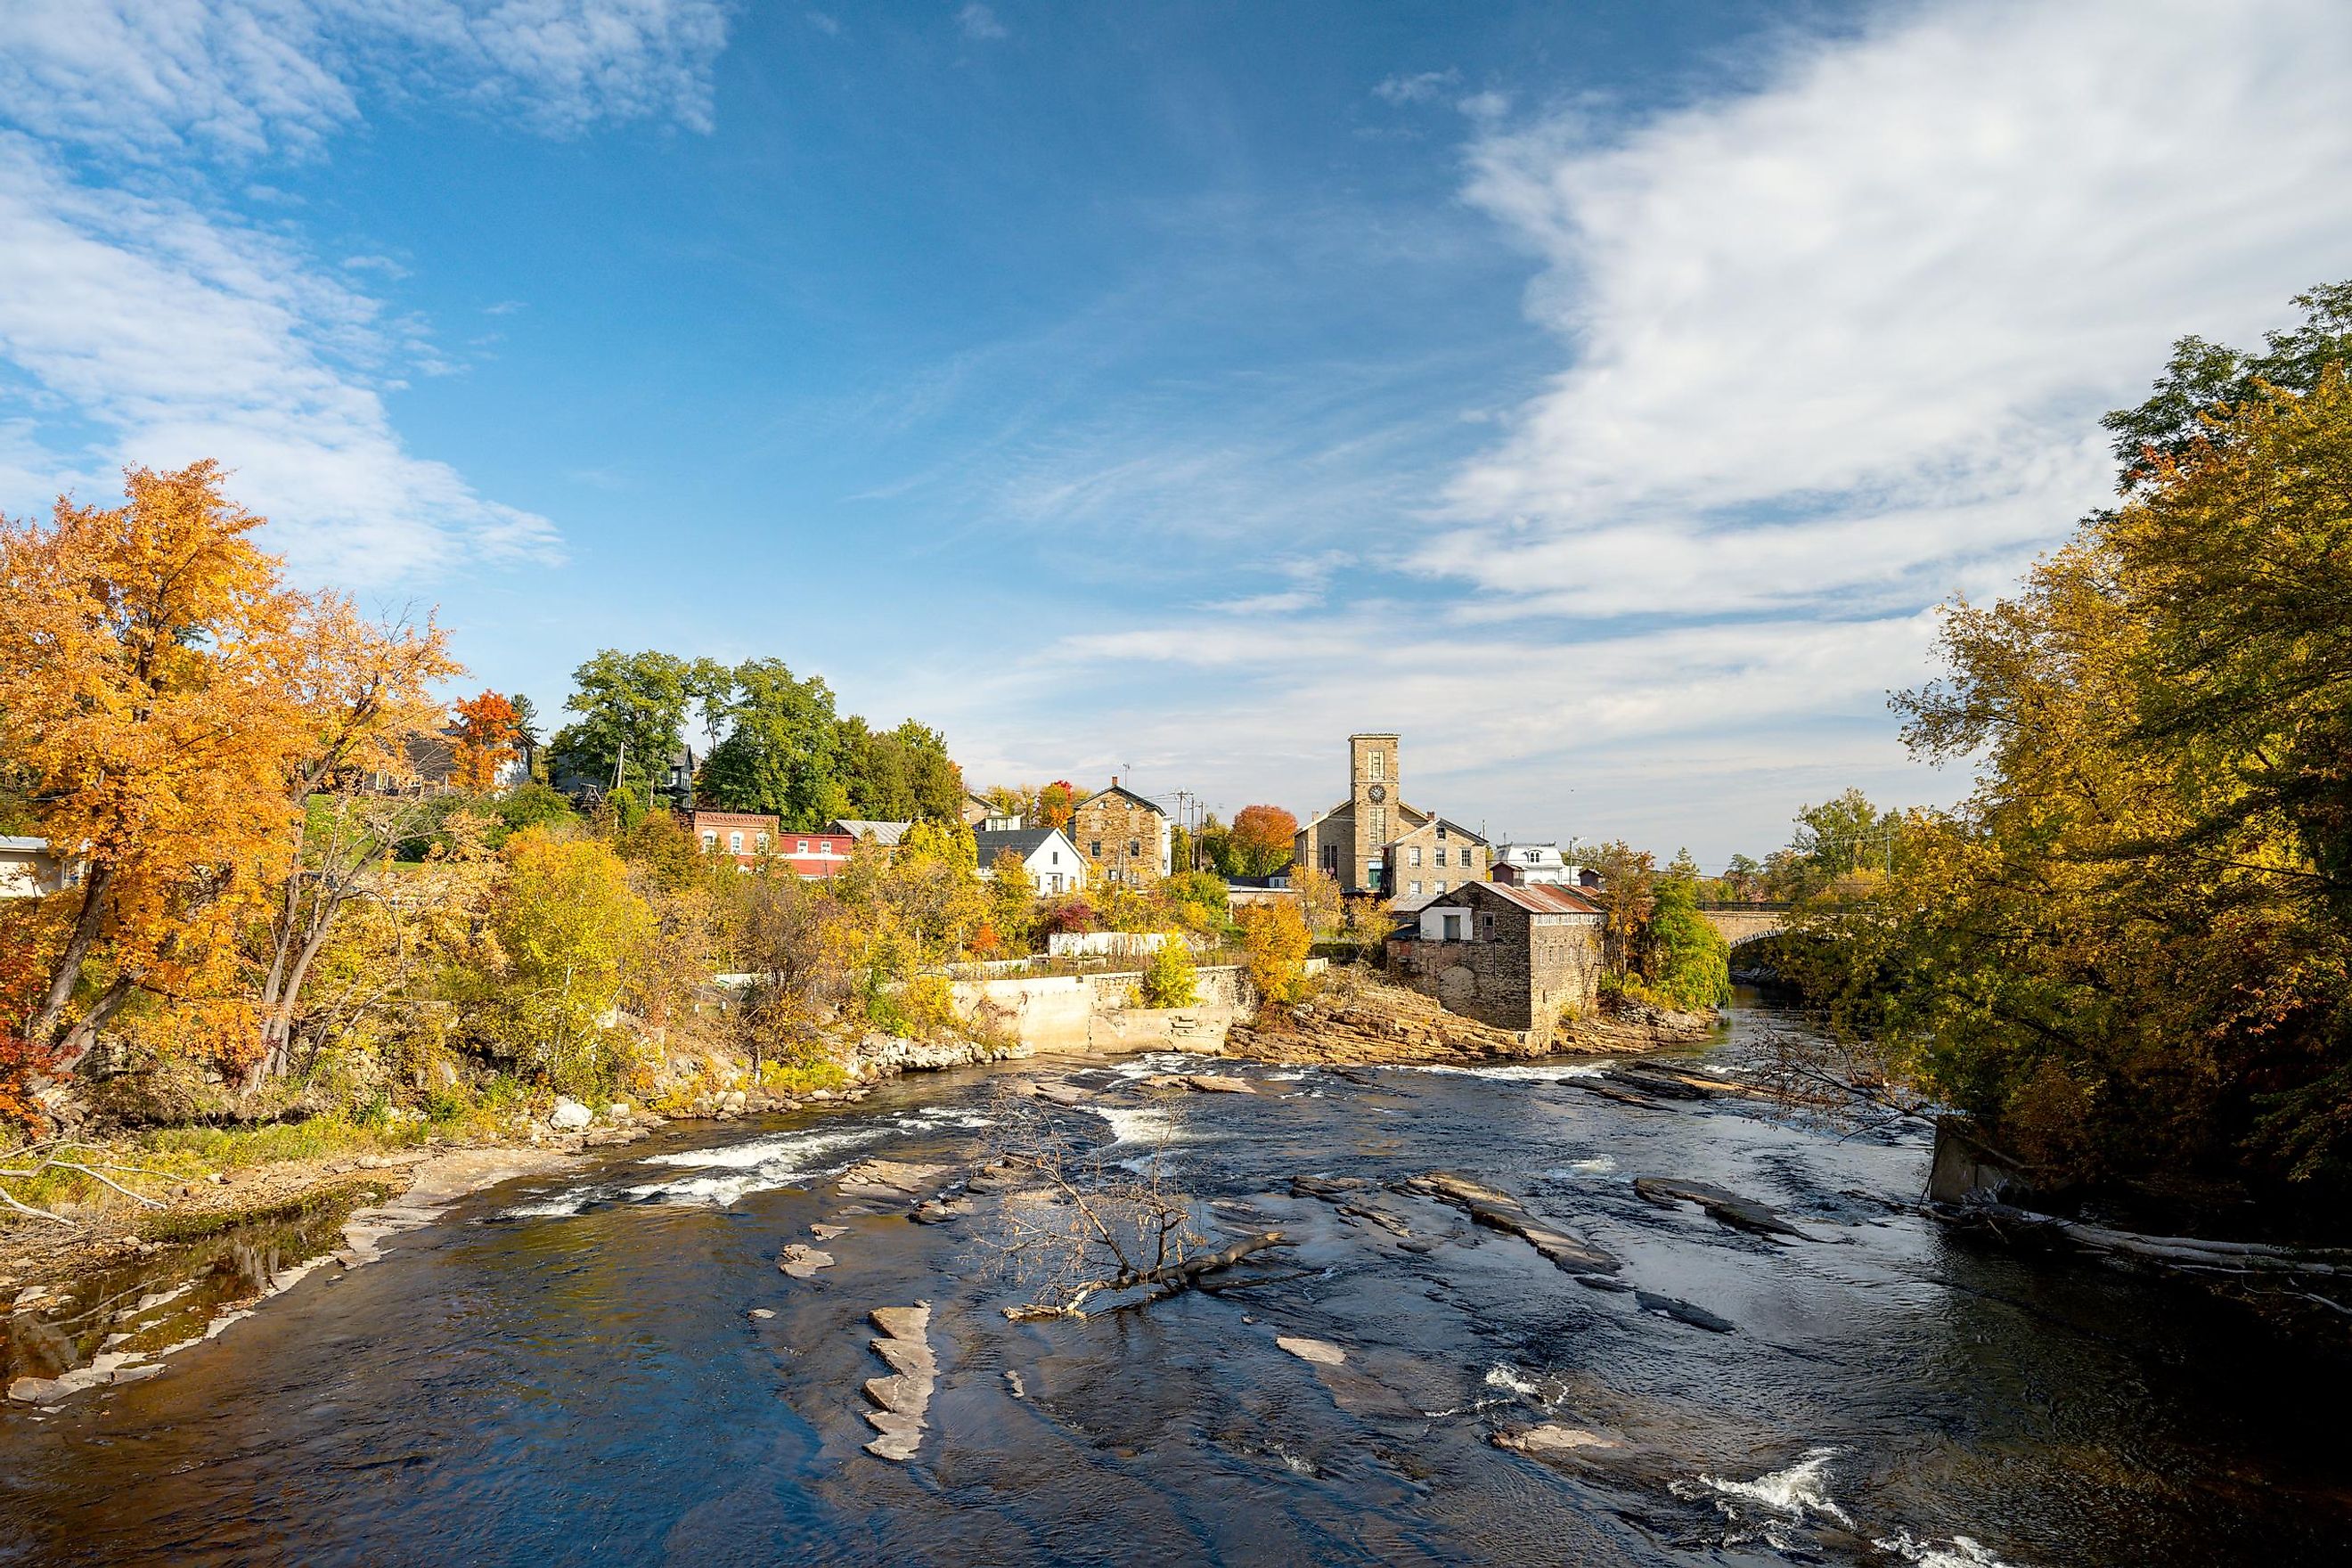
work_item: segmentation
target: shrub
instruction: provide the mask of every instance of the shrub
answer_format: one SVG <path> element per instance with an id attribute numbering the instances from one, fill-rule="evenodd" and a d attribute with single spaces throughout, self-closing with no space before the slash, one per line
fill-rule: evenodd
<path id="1" fill-rule="evenodd" d="M 1188 943 L 1178 934 L 1171 932 L 1153 953 L 1140 982 L 1141 1000 L 1146 1006 L 1161 1008 L 1194 1005 L 1198 999 L 1196 970 Z"/>

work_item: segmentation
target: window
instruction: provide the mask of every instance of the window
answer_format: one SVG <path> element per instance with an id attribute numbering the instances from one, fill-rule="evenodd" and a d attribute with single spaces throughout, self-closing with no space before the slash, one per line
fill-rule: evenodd
<path id="1" fill-rule="evenodd" d="M 1446 837 L 1447 830 L 1446 824 L 1441 819 L 1436 825 L 1436 837 L 1442 841 Z"/>
<path id="2" fill-rule="evenodd" d="M 1328 873 L 1336 874 L 1338 868 L 1338 846 L 1326 843 L 1321 849 L 1322 869 Z"/>
<path id="3" fill-rule="evenodd" d="M 1488 940 L 1492 940 L 1494 931 L 1495 918 L 1490 912 L 1482 916 L 1484 933 Z"/>
<path id="4" fill-rule="evenodd" d="M 701 845 L 705 852 L 710 852 L 716 848 L 718 836 L 714 830 L 704 830 L 700 835 Z"/>
<path id="5" fill-rule="evenodd" d="M 760 832 L 755 835 L 755 848 L 759 853 L 765 854 L 770 847 L 770 836 L 764 832 Z M 804 842 L 802 847 L 804 852 L 806 847 Z"/>
<path id="6" fill-rule="evenodd" d="M 1447 884 L 1444 879 L 1437 879 L 1434 884 L 1434 891 L 1441 893 L 1446 890 Z"/>
<path id="7" fill-rule="evenodd" d="M 1128 856 L 1131 858 L 1139 857 L 1140 853 L 1140 840 L 1130 840 L 1128 845 L 1127 851 Z"/>
<path id="8" fill-rule="evenodd" d="M 1524 863 L 1530 865 L 1536 865 L 1539 859 L 1537 850 L 1529 849 L 1521 851 L 1521 857 Z"/>
<path id="9" fill-rule="evenodd" d="M 1440 867 L 1447 865 L 1447 849 L 1441 845 L 1435 851 L 1435 864 Z"/>
<path id="10" fill-rule="evenodd" d="M 1092 858 L 1100 858 L 1103 853 L 1102 841 L 1098 840 L 1090 840 L 1089 853 Z"/>
<path id="11" fill-rule="evenodd" d="M 1408 863 L 1411 867 L 1417 868 L 1423 864 L 1423 851 L 1421 846 L 1411 846 L 1408 850 Z"/>
<path id="12" fill-rule="evenodd" d="M 1386 810 L 1384 806 L 1375 806 L 1371 813 L 1371 836 L 1375 843 L 1384 844 L 1388 842 Z"/>
<path id="13" fill-rule="evenodd" d="M 1411 895 L 1420 895 L 1423 890 L 1422 882 L 1415 880 L 1409 883 L 1409 891 Z"/>
<path id="14" fill-rule="evenodd" d="M 729 847 L 730 852 L 740 854 L 743 847 L 743 835 L 740 830 L 730 833 Z"/>
<path id="15" fill-rule="evenodd" d="M 1385 752 L 1375 749 L 1369 756 L 1369 776 L 1375 780 L 1384 779 L 1385 775 Z"/>
<path id="16" fill-rule="evenodd" d="M 1051 851 L 1051 863 L 1055 865 L 1058 865 L 1059 859 L 1058 850 L 1057 848 Z"/>

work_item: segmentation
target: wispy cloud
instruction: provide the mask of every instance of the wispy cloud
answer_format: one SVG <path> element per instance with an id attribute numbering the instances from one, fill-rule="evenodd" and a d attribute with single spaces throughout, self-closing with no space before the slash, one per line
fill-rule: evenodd
<path id="1" fill-rule="evenodd" d="M 1397 106 L 1435 100 L 1461 80 L 1459 69 L 1451 68 L 1391 76 L 1376 84 L 1372 89 L 1373 94 L 1387 102 Z"/>
<path id="2" fill-rule="evenodd" d="M 812 26 L 829 37 L 838 37 L 841 31 L 841 23 L 835 16 L 819 10 L 812 9 L 804 13 L 805 18 Z"/>
<path id="3" fill-rule="evenodd" d="M 1421 552 L 1420 565 L 1568 613 L 1737 613 L 1771 605 L 1849 606 L 1934 597 L 1980 561 L 2015 562 L 2101 498 L 2110 480 L 2094 419 L 2145 383 L 2179 331 L 2242 338 L 2275 320 L 2296 288 L 2343 274 L 2352 255 L 2352 208 L 2310 194 L 2352 187 L 2352 122 L 2334 103 L 2352 60 L 2352 24 L 2326 0 L 2276 0 L 2230 8 L 2133 2 L 2062 7 L 2014 5 L 1905 11 L 1857 41 L 1792 43 L 1761 89 L 1613 133 L 1573 114 L 1483 136 L 1473 150 L 1470 195 L 1537 250 L 1548 268 L 1530 294 L 1531 314 L 1571 346 L 1571 364 L 1451 489 L 1451 514 L 1465 525 Z"/>
<path id="4" fill-rule="evenodd" d="M 0 139 L 0 347 L 14 365 L 84 421 L 104 431 L 114 459 L 165 467 L 215 456 L 236 469 L 238 497 L 273 519 L 272 542 L 310 571 L 349 581 L 378 581 L 441 567 L 462 556 L 553 558 L 556 532 L 547 519 L 479 498 L 451 468 L 405 452 L 369 378 L 390 348 L 375 302 L 317 272 L 281 239 L 170 198 L 94 192 L 76 184 L 22 137 Z M 68 458 L 56 463 L 70 470 L 103 465 Z"/>
<path id="5" fill-rule="evenodd" d="M 0 10 L 0 102 L 19 126 L 45 138 L 146 158 L 200 149 L 216 155 L 315 153 L 331 134 L 360 119 L 362 91 L 373 87 L 467 103 L 557 132 L 574 132 L 602 120 L 670 119 L 700 130 L 710 125 L 710 66 L 726 43 L 728 11 L 720 0 L 512 0 L 487 6 L 453 0 L 276 0 L 261 7 L 234 0 L 15 0 Z"/>
<path id="6" fill-rule="evenodd" d="M 957 20 L 965 37 L 977 40 L 1002 39 L 1007 36 L 1007 30 L 990 6 L 973 0 L 962 6 L 957 14 Z"/>
<path id="7" fill-rule="evenodd" d="M 2184 331 L 2243 342 L 2283 318 L 2291 292 L 2352 269 L 2352 206 L 2314 195 L 2352 188 L 2352 121 L 2336 107 L 2352 67 L 2352 21 L 2323 0 L 2233 6 L 2115 0 L 2097 5 L 1902 6 L 1857 35 L 1792 37 L 1736 88 L 1633 121 L 1574 110 L 1510 123 L 1505 100 L 1471 100 L 1466 195 L 1538 259 L 1527 310 L 1560 344 L 1560 367 L 1538 393 L 1468 399 L 1495 423 L 1454 426 L 1488 447 L 1418 496 L 1408 473 L 1361 515 L 1355 574 L 1318 604 L 1291 586 L 1071 634 L 1034 664 L 1041 683 L 1092 681 L 1083 722 L 1022 717 L 1003 752 L 1018 763 L 1088 746 L 1107 692 L 1122 694 L 1121 748 L 1188 764 L 1193 787 L 1248 799 L 1300 767 L 1329 767 L 1330 737 L 1375 725 L 1412 735 L 1416 799 L 1537 832 L 1692 831 L 1710 855 L 1776 843 L 1794 805 L 1856 782 L 1897 800 L 1953 793 L 1903 763 L 1884 696 L 1923 674 L 1937 598 L 1994 593 L 2112 487 L 2098 413 L 2136 396 Z M 1097 482 L 1042 493 L 1056 508 L 1115 498 L 1147 472 L 1111 466 Z M 1197 736 L 1213 728 L 1223 761 L 1202 763 Z M 1732 790 L 1716 763 L 1728 757 L 1749 779 Z M 1279 456 L 1234 451 L 1237 471 Z"/>
<path id="8" fill-rule="evenodd" d="M 0 117 L 21 128 L 0 142 L 0 358 L 17 376 L 0 391 L 0 422 L 13 434 L 0 466 L 9 504 L 23 507 L 121 463 L 169 467 L 210 455 L 234 468 L 238 499 L 273 518 L 271 542 L 308 574 L 365 584 L 443 570 L 466 561 L 557 560 L 561 548 L 548 518 L 479 496 L 454 468 L 407 451 L 382 400 L 405 375 L 455 373 L 424 321 L 392 311 L 348 280 L 363 273 L 390 284 L 406 274 L 399 261 L 364 253 L 325 266 L 286 228 L 251 224 L 220 198 L 206 174 L 220 163 L 318 155 L 374 90 L 456 100 L 545 133 L 572 133 L 598 121 L 664 117 L 692 127 L 709 124 L 710 62 L 725 40 L 726 10 L 714 0 L 516 0 L 487 9 L 446 0 L 280 0 L 264 8 L 204 0 L 25 0 L 0 9 Z"/>

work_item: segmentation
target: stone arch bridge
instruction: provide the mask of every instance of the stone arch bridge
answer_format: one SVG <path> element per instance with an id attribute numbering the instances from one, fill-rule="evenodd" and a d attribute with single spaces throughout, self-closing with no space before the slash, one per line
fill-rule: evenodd
<path id="1" fill-rule="evenodd" d="M 1700 913 L 1714 926 L 1730 946 L 1735 949 L 1746 942 L 1778 934 L 1785 929 L 1790 905 L 1786 903 L 1702 903 L 1697 906 Z"/>

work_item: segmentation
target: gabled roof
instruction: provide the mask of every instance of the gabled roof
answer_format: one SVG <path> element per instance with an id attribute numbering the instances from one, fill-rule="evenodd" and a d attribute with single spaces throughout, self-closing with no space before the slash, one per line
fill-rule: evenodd
<path id="1" fill-rule="evenodd" d="M 1483 846 L 1488 843 L 1483 835 L 1468 828 L 1452 819 L 1433 817 L 1415 826 L 1416 827 L 1428 826 L 1432 820 L 1448 829 L 1450 837 L 1465 838 Z"/>
<path id="2" fill-rule="evenodd" d="M 979 866 L 985 868 L 1003 851 L 1010 849 L 1024 862 L 1050 840 L 1063 837 L 1058 828 L 1042 826 L 1006 830 L 980 830 L 973 835 Z"/>
<path id="3" fill-rule="evenodd" d="M 861 839 L 870 835 L 883 847 L 896 847 L 912 824 L 906 821 L 881 821 L 864 819 L 835 819 L 826 825 L 825 832 L 845 834 L 853 838 Z"/>
<path id="4" fill-rule="evenodd" d="M 1110 796 L 1119 796 L 1135 805 L 1144 807 L 1165 818 L 1171 815 L 1156 802 L 1119 784 L 1115 784 L 1089 796 L 1076 808 L 1080 810 L 1098 800 Z"/>
<path id="5" fill-rule="evenodd" d="M 1601 912 L 1600 906 L 1576 890 L 1565 886 L 1546 884 L 1524 885 L 1486 882 L 1464 885 L 1482 889 L 1498 898 L 1535 913 L 1560 913 L 1596 914 Z"/>

